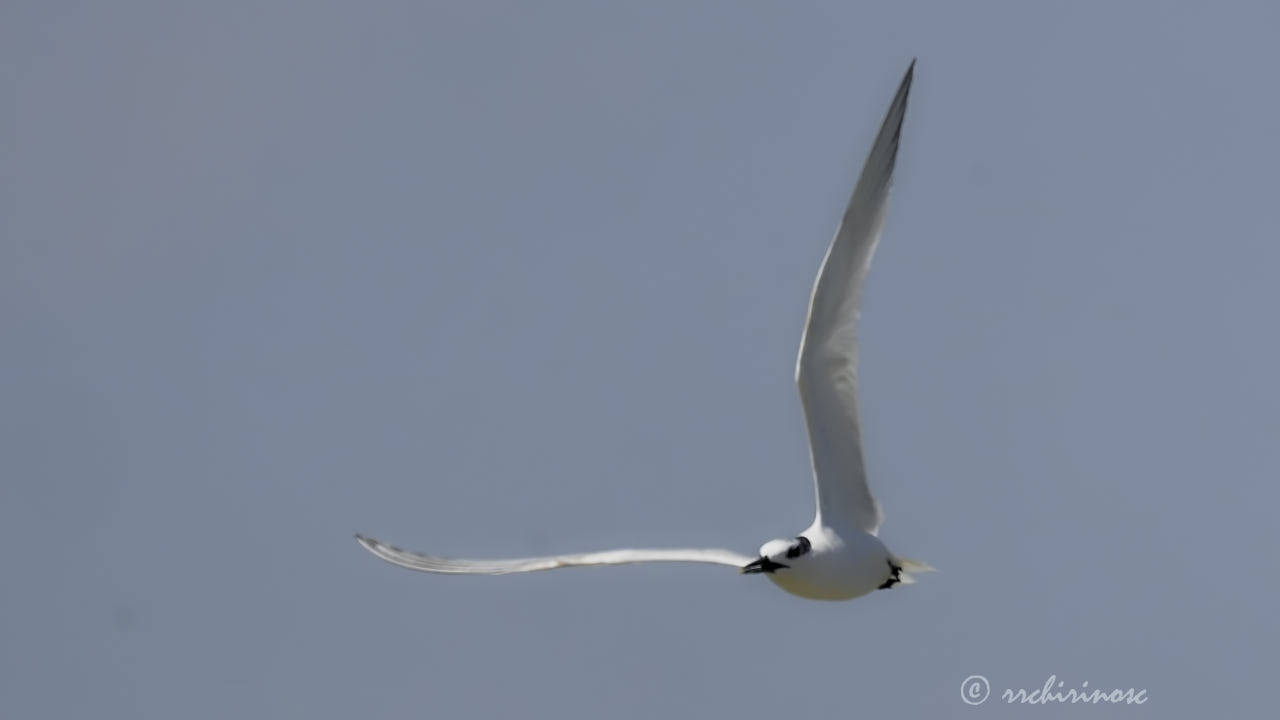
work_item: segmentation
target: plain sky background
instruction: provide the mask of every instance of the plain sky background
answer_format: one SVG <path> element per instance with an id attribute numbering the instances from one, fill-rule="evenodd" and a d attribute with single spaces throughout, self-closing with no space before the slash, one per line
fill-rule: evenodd
<path id="1" fill-rule="evenodd" d="M 1253 3 L 459 2 L 138 3 L 4 2 L 0 21 L 0 717 L 45 718 L 1245 717 L 1275 712 L 1280 431 L 1277 170 L 1280 165 L 1280 4 Z M 792 598 L 762 579 L 706 566 L 642 566 L 475 579 L 411 574 L 375 560 L 351 540 L 355 530 L 438 554 L 497 556 L 657 545 L 725 546 L 745 552 L 806 527 L 813 509 L 804 428 L 791 374 L 811 281 L 894 89 L 912 56 L 919 60 L 888 224 L 865 294 L 862 380 L 868 461 L 889 547 L 941 568 L 917 585 L 834 605 Z M 969 674 L 987 675 L 994 690 L 1040 687 L 1051 673 L 1076 686 L 1147 688 L 1145 707 L 965 707 L 958 690 Z"/>

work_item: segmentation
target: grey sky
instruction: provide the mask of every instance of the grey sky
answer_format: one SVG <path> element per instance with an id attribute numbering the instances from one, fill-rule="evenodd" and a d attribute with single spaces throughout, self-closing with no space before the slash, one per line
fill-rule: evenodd
<path id="1" fill-rule="evenodd" d="M 1280 433 L 1276 181 L 1280 157 L 1280 7 L 1273 3 L 491 3 L 12 3 L 0 5 L 0 708 L 4 718 L 830 717 L 1228 717 L 1274 713 Z M 801 601 L 761 580 L 707 567 L 630 567 L 491 578 L 436 577 L 400 571 L 369 557 L 350 538 L 355 530 L 435 553 L 497 556 L 643 545 L 719 545 L 745 551 L 804 528 L 813 512 L 803 422 L 790 377 L 810 283 L 890 95 L 911 57 L 920 57 L 890 214 L 864 303 L 862 397 L 872 484 L 886 509 L 885 542 L 942 569 L 915 586 L 836 605 Z M 1046 678 L 1149 690 L 1144 707 L 964 707 L 959 683 L 977 672 L 1001 688 L 1039 688 Z"/>

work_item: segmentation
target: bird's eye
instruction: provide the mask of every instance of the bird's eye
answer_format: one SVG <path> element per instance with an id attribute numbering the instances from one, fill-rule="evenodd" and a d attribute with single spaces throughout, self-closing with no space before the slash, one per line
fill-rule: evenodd
<path id="1" fill-rule="evenodd" d="M 796 537 L 796 544 L 791 546 L 786 552 L 786 558 L 796 558 L 809 552 L 811 548 L 811 543 L 805 536 Z"/>

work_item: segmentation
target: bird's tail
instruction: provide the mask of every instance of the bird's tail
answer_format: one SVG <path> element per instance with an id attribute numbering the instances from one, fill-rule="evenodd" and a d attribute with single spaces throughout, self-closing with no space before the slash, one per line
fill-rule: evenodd
<path id="1" fill-rule="evenodd" d="M 901 568 L 898 579 L 901 584 L 911 584 L 916 581 L 912 574 L 913 573 L 933 572 L 937 570 L 926 563 L 916 560 L 899 556 L 894 556 L 893 560 L 894 564 Z"/>

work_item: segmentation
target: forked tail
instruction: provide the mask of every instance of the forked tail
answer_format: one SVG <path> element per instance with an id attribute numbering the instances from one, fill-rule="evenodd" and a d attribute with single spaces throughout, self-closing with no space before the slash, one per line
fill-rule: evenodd
<path id="1" fill-rule="evenodd" d="M 899 556 L 893 556 L 892 561 L 895 566 L 902 569 L 897 576 L 897 581 L 902 584 L 911 584 L 916 581 L 912 574 L 913 573 L 933 572 L 937 570 L 926 563 L 916 560 Z"/>

